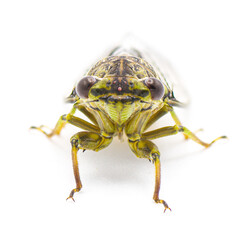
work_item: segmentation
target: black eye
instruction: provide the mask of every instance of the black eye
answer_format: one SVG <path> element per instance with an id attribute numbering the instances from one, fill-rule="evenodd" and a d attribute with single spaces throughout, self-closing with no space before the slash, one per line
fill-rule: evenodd
<path id="1" fill-rule="evenodd" d="M 151 77 L 150 78 L 146 78 L 143 82 L 149 89 L 151 93 L 152 100 L 158 100 L 162 98 L 164 94 L 164 87 L 161 81 L 155 78 Z"/>
<path id="2" fill-rule="evenodd" d="M 83 78 L 82 78 L 78 83 L 76 87 L 76 91 L 77 95 L 81 98 L 88 98 L 88 94 L 90 89 L 98 80 L 92 76 L 87 76 Z"/>

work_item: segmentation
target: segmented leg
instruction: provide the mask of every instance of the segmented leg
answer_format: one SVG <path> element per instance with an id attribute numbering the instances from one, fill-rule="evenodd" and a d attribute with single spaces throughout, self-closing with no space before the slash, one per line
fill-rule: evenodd
<path id="1" fill-rule="evenodd" d="M 150 141 L 146 140 L 130 141 L 129 139 L 129 145 L 131 149 L 135 154 L 137 157 L 142 158 L 146 158 L 153 162 L 155 165 L 155 187 L 154 191 L 153 198 L 156 203 L 160 203 L 164 205 L 164 213 L 168 208 L 171 212 L 171 210 L 168 205 L 164 200 L 160 199 L 159 200 L 159 195 L 161 179 L 161 174 L 160 157 L 160 153 L 156 145 Z"/>
<path id="2" fill-rule="evenodd" d="M 176 125 L 181 126 L 182 124 L 172 107 L 166 104 L 161 108 L 158 111 L 152 115 L 146 125 L 145 130 L 144 128 L 143 132 L 147 129 L 154 123 L 162 117 L 169 112 L 170 112 L 172 118 L 176 124 Z M 187 139 L 189 138 L 184 132 L 183 134 L 185 139 Z M 195 132 L 202 131 L 202 129 L 201 129 L 199 130 L 198 130 Z"/>
<path id="3" fill-rule="evenodd" d="M 75 108 L 73 108 L 71 112 L 68 114 L 62 115 L 59 119 L 54 129 L 49 133 L 45 132 L 43 129 L 44 125 L 42 125 L 39 127 L 31 127 L 31 129 L 36 129 L 40 131 L 45 134 L 49 138 L 55 135 L 59 135 L 64 126 L 68 123 L 78 127 L 82 129 L 94 132 L 98 132 L 100 131 L 99 127 L 88 122 L 80 118 L 73 116 L 73 115 L 75 112 Z"/>
<path id="4" fill-rule="evenodd" d="M 165 208 L 164 213 L 167 209 L 171 210 L 168 205 L 164 200 L 159 199 L 159 194 L 161 177 L 160 154 L 156 145 L 149 141 L 158 138 L 172 135 L 176 134 L 180 132 L 184 133 L 187 137 L 191 139 L 197 143 L 207 148 L 208 147 L 218 140 L 224 138 L 226 138 L 226 136 L 222 136 L 215 139 L 210 143 L 206 143 L 201 140 L 194 134 L 185 127 L 176 125 L 174 126 L 170 126 L 157 129 L 153 131 L 146 132 L 141 135 L 141 139 L 135 141 L 129 140 L 129 145 L 131 149 L 135 154 L 137 157 L 142 158 L 147 158 L 155 164 L 155 188 L 153 198 L 156 203 L 160 203 L 164 205 Z"/>
<path id="5" fill-rule="evenodd" d="M 145 131 L 147 129 L 154 123 L 170 111 L 174 109 L 168 105 L 165 105 L 161 108 L 155 113 L 151 116 L 146 125 L 143 131 Z"/>
<path id="6" fill-rule="evenodd" d="M 76 183 L 76 187 L 71 191 L 69 197 L 66 199 L 71 199 L 74 201 L 73 195 L 81 190 L 82 186 L 79 173 L 78 161 L 77 157 L 77 153 L 79 149 L 88 150 L 98 151 L 106 147 L 111 143 L 112 139 L 108 133 L 108 136 L 103 136 L 100 134 L 100 130 L 98 126 L 90 123 L 80 118 L 73 116 L 75 112 L 76 108 L 73 108 L 70 113 L 66 115 L 62 115 L 59 119 L 54 129 L 50 133 L 46 133 L 42 128 L 45 126 L 35 127 L 31 127 L 32 129 L 36 129 L 44 133 L 47 137 L 51 137 L 56 134 L 59 134 L 63 127 L 68 123 L 85 130 L 87 130 L 90 132 L 80 132 L 76 134 L 71 138 L 72 154 L 72 159 L 74 175 Z M 96 121 L 93 119 L 90 120 L 96 124 Z M 86 114 L 86 112 L 83 108 L 84 112 L 82 113 Z M 89 119 L 89 114 L 87 114 L 87 115 Z"/>
<path id="7" fill-rule="evenodd" d="M 76 184 L 76 188 L 75 188 L 71 191 L 69 197 L 66 199 L 71 199 L 74 201 L 73 195 L 81 190 L 82 186 L 79 173 L 78 162 L 77 157 L 77 153 L 79 149 L 88 150 L 98 151 L 101 150 L 109 145 L 112 141 L 112 137 L 109 138 L 101 136 L 100 134 L 91 132 L 80 132 L 76 134 L 71 138 L 72 152 L 72 156 L 73 168 Z"/>
<path id="8" fill-rule="evenodd" d="M 56 125 L 53 130 L 52 128 L 50 133 L 48 133 L 42 129 L 47 126 L 42 125 L 38 127 L 33 126 L 29 128 L 34 129 L 35 129 L 41 132 L 47 136 L 49 138 L 50 138 L 55 135 L 59 135 L 61 131 L 65 126 L 67 122 L 63 117 L 64 116 L 61 116 L 56 124 Z M 75 114 L 76 109 L 74 108 L 72 108 L 72 109 L 68 115 L 72 115 Z"/>
<path id="9" fill-rule="evenodd" d="M 70 198 L 74 201 L 75 201 L 73 197 L 73 196 L 75 192 L 79 192 L 82 187 L 82 184 L 80 178 L 78 163 L 77 155 L 78 149 L 76 145 L 76 142 L 75 141 L 71 141 L 72 149 L 72 156 L 73 170 L 75 178 L 76 184 L 76 188 L 71 191 L 69 197 L 65 200 L 68 200 Z"/>
<path id="10" fill-rule="evenodd" d="M 212 144 L 218 140 L 225 138 L 227 138 L 226 136 L 222 136 L 215 139 L 211 142 L 210 143 L 206 143 L 201 140 L 193 133 L 188 129 L 186 127 L 175 125 L 176 126 L 172 126 L 160 128 L 155 130 L 143 133 L 141 138 L 144 139 L 150 140 L 155 139 L 162 137 L 173 135 L 179 133 L 177 132 L 181 132 L 184 133 L 187 137 L 191 139 L 197 143 L 207 148 L 211 146 Z"/>
<path id="11" fill-rule="evenodd" d="M 155 169 L 155 186 L 153 198 L 156 203 L 160 203 L 164 205 L 165 209 L 164 210 L 165 213 L 166 209 L 169 209 L 171 212 L 171 209 L 169 208 L 167 203 L 163 200 L 159 199 L 159 195 L 161 180 L 161 165 L 160 160 L 158 155 L 155 155 L 155 161 L 154 159 Z"/>
<path id="12" fill-rule="evenodd" d="M 176 124 L 176 125 L 181 126 L 182 125 L 181 122 L 173 109 L 170 111 L 170 113 L 173 119 Z M 184 132 L 183 134 L 185 139 L 187 140 L 189 138 Z"/>

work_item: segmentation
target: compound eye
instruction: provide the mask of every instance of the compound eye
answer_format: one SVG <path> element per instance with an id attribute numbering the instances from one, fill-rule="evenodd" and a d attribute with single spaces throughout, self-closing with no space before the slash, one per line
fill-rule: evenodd
<path id="1" fill-rule="evenodd" d="M 98 81 L 95 77 L 91 76 L 87 76 L 83 78 L 78 82 L 78 84 L 76 86 L 76 91 L 77 95 L 81 98 L 88 98 L 89 91 L 92 86 Z"/>
<path id="2" fill-rule="evenodd" d="M 155 78 L 151 77 L 150 78 L 146 78 L 143 82 L 149 89 L 151 93 L 151 96 L 152 100 L 158 100 L 162 98 L 164 94 L 164 87 L 161 81 Z"/>

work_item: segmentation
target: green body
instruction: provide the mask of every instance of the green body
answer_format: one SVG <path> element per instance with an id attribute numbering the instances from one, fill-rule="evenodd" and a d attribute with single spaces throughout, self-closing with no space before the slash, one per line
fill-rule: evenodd
<path id="1" fill-rule="evenodd" d="M 217 140 L 226 136 L 219 137 L 208 144 L 202 141 L 194 134 L 181 124 L 173 109 L 173 106 L 182 106 L 175 98 L 173 92 L 164 76 L 158 72 L 144 58 L 140 52 L 136 50 L 119 52 L 116 48 L 108 57 L 103 59 L 98 62 L 85 74 L 99 79 L 89 90 L 87 98 L 81 98 L 77 95 L 75 87 L 66 101 L 74 104 L 72 109 L 69 114 L 61 116 L 55 127 L 49 134 L 43 130 L 43 126 L 39 127 L 31 127 L 41 131 L 48 137 L 59 134 L 67 122 L 85 131 L 78 132 L 71 139 L 73 169 L 76 182 L 76 187 L 71 192 L 68 198 L 73 199 L 74 192 L 79 192 L 82 186 L 79 174 L 77 154 L 78 149 L 98 151 L 108 146 L 112 141 L 113 137 L 118 136 L 121 140 L 124 133 L 127 137 L 129 146 L 136 156 L 142 158 L 147 158 L 155 164 L 155 186 L 153 198 L 156 203 L 162 203 L 166 209 L 170 209 L 164 200 L 159 199 L 160 179 L 160 153 L 157 147 L 151 140 L 158 138 L 176 134 L 181 131 L 186 139 L 189 138 L 205 147 L 209 147 Z M 150 89 L 142 82 L 147 78 L 154 78 L 160 80 L 164 89 L 162 97 L 157 100 L 153 100 Z M 167 126 L 151 131 L 146 132 L 147 128 L 163 116 L 170 111 L 172 117 L 175 122 L 175 126 Z M 77 109 L 90 119 L 91 123 L 74 116 Z"/>

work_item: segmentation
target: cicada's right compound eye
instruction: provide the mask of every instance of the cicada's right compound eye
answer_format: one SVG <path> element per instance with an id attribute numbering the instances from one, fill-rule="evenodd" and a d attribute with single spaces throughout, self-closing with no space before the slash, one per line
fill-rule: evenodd
<path id="1" fill-rule="evenodd" d="M 92 86 L 98 81 L 95 77 L 91 76 L 87 76 L 83 78 L 78 82 L 78 84 L 76 86 L 76 91 L 77 95 L 81 98 L 88 98 L 89 91 Z"/>

